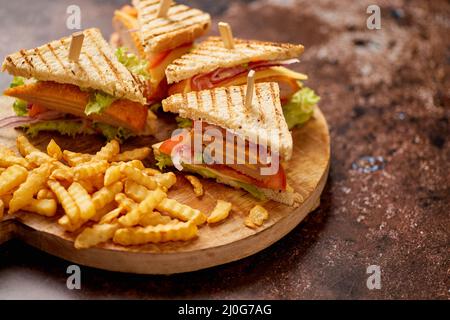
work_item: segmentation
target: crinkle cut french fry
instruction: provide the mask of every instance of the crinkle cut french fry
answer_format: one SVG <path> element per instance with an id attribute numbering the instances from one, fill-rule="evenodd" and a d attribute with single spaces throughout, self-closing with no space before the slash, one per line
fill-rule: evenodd
<path id="1" fill-rule="evenodd" d="M 47 146 L 47 154 L 53 158 L 57 160 L 61 160 L 62 158 L 62 151 L 58 144 L 53 140 L 55 139 L 51 139 L 51 140 Z"/>
<path id="2" fill-rule="evenodd" d="M 26 169 L 21 166 L 17 165 L 13 165 L 8 168 L 3 172 L 1 173 L 0 178 L 0 195 L 4 194 L 10 191 L 19 185 L 27 179 L 28 173 Z"/>
<path id="3" fill-rule="evenodd" d="M 79 184 L 79 183 L 75 182 L 70 185 L 68 192 L 78 207 L 80 212 L 80 216 L 82 220 L 88 220 L 95 216 L 96 212 L 95 207 L 92 201 L 91 197 L 85 189 Z"/>
<path id="4" fill-rule="evenodd" d="M 118 204 L 120 208 L 122 208 L 128 212 L 132 210 L 137 207 L 138 204 L 134 201 L 126 196 L 126 195 L 122 193 L 118 193 L 115 197 L 115 200 Z"/>
<path id="5" fill-rule="evenodd" d="M 166 224 L 176 220 L 172 220 L 169 216 L 163 215 L 157 211 L 153 211 L 153 212 L 143 214 L 140 219 L 138 224 L 144 227 L 151 226 L 155 226 L 161 224 Z"/>
<path id="6" fill-rule="evenodd" d="M 29 168 L 30 166 L 29 162 L 24 158 L 13 155 L 5 154 L 1 154 L 0 157 L 0 167 L 5 167 L 5 168 L 9 167 L 13 165 L 18 165 L 22 166 L 26 168 Z"/>
<path id="7" fill-rule="evenodd" d="M 0 154 L 3 155 L 15 155 L 15 152 L 9 148 L 5 146 L 0 144 Z"/>
<path id="8" fill-rule="evenodd" d="M 65 170 L 70 170 L 70 168 L 62 163 L 53 158 L 47 154 L 43 152 L 39 151 L 34 151 L 26 155 L 26 160 L 30 163 L 34 164 L 38 166 L 42 165 L 46 163 L 50 163 L 60 169 Z"/>
<path id="9" fill-rule="evenodd" d="M 117 207 L 114 201 L 112 201 L 101 208 L 96 210 L 96 212 L 95 216 L 90 219 L 92 221 L 99 222 L 104 216 L 112 211 Z"/>
<path id="10" fill-rule="evenodd" d="M 190 240 L 196 237 L 198 232 L 198 229 L 196 225 L 193 221 L 183 222 L 178 221 L 177 223 L 162 225 L 144 227 L 122 228 L 116 231 L 113 238 L 113 242 L 119 244 L 127 246 L 130 245 L 139 245 L 147 243 L 156 243 L 172 241 L 185 241 Z"/>
<path id="11" fill-rule="evenodd" d="M 101 160 L 112 161 L 112 160 L 115 156 L 119 154 L 120 150 L 120 146 L 118 142 L 119 141 L 113 140 L 109 141 L 106 145 L 102 147 L 100 151 L 96 153 L 93 158 L 96 160 Z"/>
<path id="12" fill-rule="evenodd" d="M 99 224 L 107 224 L 111 223 L 120 216 L 120 215 L 123 211 L 123 208 L 119 207 L 110 211 L 106 214 L 100 219 Z"/>
<path id="13" fill-rule="evenodd" d="M 119 218 L 119 223 L 124 226 L 130 227 L 138 224 L 140 219 L 142 215 L 148 212 L 152 212 L 153 210 L 161 201 L 167 197 L 166 193 L 159 189 L 157 189 L 152 191 L 148 192 L 146 198 L 135 208 L 125 215 Z"/>
<path id="14" fill-rule="evenodd" d="M 57 203 L 55 199 L 31 199 L 31 202 L 23 208 L 23 210 L 39 214 L 40 215 L 48 217 L 52 217 L 56 214 L 57 210 Z"/>
<path id="15" fill-rule="evenodd" d="M 165 173 L 153 176 L 153 177 L 159 186 L 164 188 L 169 189 L 176 183 L 176 175 L 172 172 L 167 172 L 169 173 Z"/>
<path id="16" fill-rule="evenodd" d="M 67 214 L 58 219 L 58 224 L 62 226 L 66 231 L 73 232 L 77 230 L 82 226 L 83 222 L 81 219 L 78 222 L 74 223 L 73 224 Z"/>
<path id="17" fill-rule="evenodd" d="M 36 193 L 45 186 L 45 184 L 50 174 L 52 166 L 49 164 L 45 164 L 35 169 L 29 173 L 26 179 L 13 194 L 13 198 L 11 200 L 9 204 L 9 213 L 13 213 L 21 209 L 28 204 Z"/>
<path id="18" fill-rule="evenodd" d="M 78 180 L 77 182 L 82 185 L 85 190 L 90 194 L 94 193 L 96 190 L 92 182 L 93 181 L 87 180 Z"/>
<path id="19" fill-rule="evenodd" d="M 143 173 L 149 176 L 154 176 L 162 174 L 162 172 L 156 169 L 150 168 L 145 168 L 141 171 L 143 171 Z"/>
<path id="20" fill-rule="evenodd" d="M 264 221 L 266 221 L 269 217 L 268 211 L 263 207 L 259 205 L 255 205 L 250 211 L 249 214 L 245 220 L 244 222 L 247 227 L 253 228 L 258 227 L 263 225 Z"/>
<path id="21" fill-rule="evenodd" d="M 158 185 L 157 184 L 154 178 L 155 177 L 150 177 L 144 174 L 138 169 L 135 168 L 128 165 L 121 165 L 120 168 L 122 173 L 128 178 L 142 185 L 151 190 L 152 190 L 156 189 Z"/>
<path id="22" fill-rule="evenodd" d="M 79 165 L 86 162 L 90 162 L 91 161 L 93 156 L 89 154 L 76 153 L 68 150 L 64 150 L 63 153 L 63 159 L 72 167 Z"/>
<path id="23" fill-rule="evenodd" d="M 3 194 L 5 195 L 0 195 L 0 199 L 4 204 L 5 209 L 8 208 L 9 208 L 9 204 L 12 198 L 12 194 Z"/>
<path id="24" fill-rule="evenodd" d="M 112 165 L 114 166 L 110 166 L 106 171 L 104 177 L 104 185 L 107 186 L 112 184 L 120 180 L 122 176 L 120 169 L 120 166 L 116 165 Z"/>
<path id="25" fill-rule="evenodd" d="M 98 190 L 104 187 L 104 174 L 102 173 L 95 175 L 90 178 L 91 181 L 94 187 Z"/>
<path id="26" fill-rule="evenodd" d="M 198 178 L 194 176 L 190 175 L 186 175 L 185 177 L 191 184 L 193 186 L 194 194 L 198 197 L 202 196 L 204 192 L 203 190 L 203 186 Z"/>
<path id="27" fill-rule="evenodd" d="M 73 177 L 74 177 L 72 170 L 71 171 L 69 167 L 68 169 L 57 168 L 51 173 L 50 178 L 56 180 L 63 180 L 71 182 L 73 181 Z"/>
<path id="28" fill-rule="evenodd" d="M 18 149 L 20 154 L 24 157 L 32 152 L 39 151 L 36 147 L 33 146 L 25 136 L 21 135 L 22 136 L 18 136 L 16 140 L 17 149 Z"/>
<path id="29" fill-rule="evenodd" d="M 122 161 L 141 160 L 143 160 L 148 157 L 151 151 L 151 149 L 147 147 L 142 147 L 144 148 L 137 148 L 132 150 L 126 151 L 116 155 L 112 160 L 118 162 Z"/>
<path id="30" fill-rule="evenodd" d="M 50 190 L 48 188 L 44 188 L 40 190 L 39 190 L 36 196 L 36 199 L 40 200 L 41 199 L 56 199 L 56 197 L 54 193 Z"/>
<path id="31" fill-rule="evenodd" d="M 49 187 L 53 192 L 56 196 L 59 202 L 62 206 L 72 225 L 77 225 L 81 219 L 80 215 L 80 211 L 75 201 L 71 196 L 67 190 L 58 182 L 50 179 L 47 183 Z"/>
<path id="32" fill-rule="evenodd" d="M 109 186 L 106 186 L 94 193 L 92 197 L 92 202 L 93 200 L 94 205 L 97 210 L 103 207 L 114 200 L 116 194 L 121 192 L 123 188 L 123 183 L 119 181 Z"/>
<path id="33" fill-rule="evenodd" d="M 232 204 L 228 202 L 222 200 L 218 200 L 216 205 L 209 217 L 208 216 L 207 222 L 210 223 L 216 223 L 221 221 L 227 218 L 232 208 Z"/>
<path id="34" fill-rule="evenodd" d="M 147 188 L 131 180 L 126 180 L 124 190 L 126 195 L 132 199 L 137 202 L 142 202 L 146 197 L 149 191 Z"/>
<path id="35" fill-rule="evenodd" d="M 157 211 L 166 212 L 170 216 L 177 219 L 184 221 L 192 220 L 198 225 L 203 224 L 208 218 L 200 211 L 184 204 L 182 204 L 177 201 L 173 199 L 166 198 L 159 203 L 156 207 Z"/>
<path id="36" fill-rule="evenodd" d="M 85 228 L 77 237 L 74 244 L 76 249 L 85 249 L 107 241 L 113 237 L 116 231 L 119 227 L 118 223 L 113 224 L 98 224 L 91 227 Z"/>
<path id="37" fill-rule="evenodd" d="M 105 160 L 99 160 L 101 161 L 84 163 L 80 165 L 73 168 L 74 176 L 76 180 L 79 180 L 88 179 L 96 175 L 103 173 L 107 170 L 108 166 L 108 162 Z"/>

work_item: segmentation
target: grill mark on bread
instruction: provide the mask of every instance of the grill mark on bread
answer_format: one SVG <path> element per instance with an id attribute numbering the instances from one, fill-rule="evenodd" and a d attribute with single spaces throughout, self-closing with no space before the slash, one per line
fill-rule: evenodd
<path id="1" fill-rule="evenodd" d="M 169 12 L 170 16 L 170 17 L 162 20 L 161 18 L 157 18 L 156 15 L 152 15 L 151 18 L 148 13 L 144 13 L 146 14 L 142 16 L 142 22 L 143 24 L 147 24 L 153 22 L 160 22 L 160 24 L 157 24 L 153 26 L 155 30 L 156 29 L 162 28 L 175 23 L 181 22 L 192 17 L 200 16 L 199 15 L 197 11 L 193 12 L 194 15 L 191 15 L 182 19 L 181 18 L 177 19 L 177 15 L 190 11 L 194 11 L 194 10 L 188 7 L 184 6 L 171 6 L 171 8 L 170 9 L 179 10 L 175 12 Z M 157 13 L 157 10 L 155 10 L 155 14 Z"/>
<path id="2" fill-rule="evenodd" d="M 107 64 L 109 68 L 112 72 L 112 74 L 119 83 L 120 86 L 126 87 L 125 82 L 122 77 L 120 73 L 109 58 L 104 52 L 94 36 L 89 32 L 87 32 L 88 35 L 92 42 L 104 59 L 104 60 Z"/>
<path id="3" fill-rule="evenodd" d="M 55 59 L 59 64 L 61 67 L 65 72 L 69 72 L 68 70 L 62 62 L 60 58 L 56 52 L 55 50 L 57 49 L 53 48 L 52 43 L 48 43 L 47 46 L 48 48 L 55 58 Z M 61 44 L 64 45 L 64 43 L 61 39 Z"/>
<path id="4" fill-rule="evenodd" d="M 12 56 L 7 56 L 6 59 L 12 66 L 12 67 L 16 68 L 16 66 L 12 58 L 10 57 Z"/>
<path id="5" fill-rule="evenodd" d="M 32 61 L 29 60 L 27 55 L 25 51 L 24 50 L 20 50 L 19 52 L 21 56 L 28 65 L 32 68 L 34 68 L 34 66 L 32 62 Z"/>
<path id="6" fill-rule="evenodd" d="M 260 90 L 255 90 L 255 95 L 257 99 L 258 108 L 258 112 L 260 116 L 260 118 L 262 123 L 266 123 L 266 120 L 263 105 L 263 98 Z"/>
<path id="7" fill-rule="evenodd" d="M 144 41 L 148 41 L 149 40 L 160 36 L 169 34 L 177 32 L 183 29 L 187 29 L 193 26 L 201 23 L 201 22 L 194 20 L 193 21 L 189 21 L 189 23 L 182 24 L 175 28 L 175 27 L 169 30 L 164 30 L 158 33 L 153 33 L 149 35 L 147 35 L 144 39 Z"/>
<path id="8" fill-rule="evenodd" d="M 49 71 L 51 70 L 49 65 L 48 65 L 46 61 L 42 55 L 39 49 L 37 48 L 35 48 L 34 51 L 37 57 L 38 56 L 39 58 Z"/>

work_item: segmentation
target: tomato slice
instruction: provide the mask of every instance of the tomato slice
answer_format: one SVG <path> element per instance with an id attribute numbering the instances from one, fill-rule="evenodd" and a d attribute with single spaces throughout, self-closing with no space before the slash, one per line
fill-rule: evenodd
<path id="1" fill-rule="evenodd" d="M 163 142 L 159 148 L 160 152 L 161 152 L 167 155 L 171 155 L 173 149 L 183 141 L 183 135 L 179 135 L 174 137 L 173 137 Z"/>
<path id="2" fill-rule="evenodd" d="M 28 112 L 28 116 L 30 117 L 34 117 L 39 114 L 47 111 L 48 110 L 44 107 L 37 104 L 32 104 L 31 107 Z"/>
<path id="3" fill-rule="evenodd" d="M 263 186 L 261 187 L 277 190 L 286 190 L 287 184 L 286 179 L 286 175 L 284 169 L 280 164 L 277 174 L 273 175 L 261 176 L 261 181 L 258 181 L 258 185 Z"/>

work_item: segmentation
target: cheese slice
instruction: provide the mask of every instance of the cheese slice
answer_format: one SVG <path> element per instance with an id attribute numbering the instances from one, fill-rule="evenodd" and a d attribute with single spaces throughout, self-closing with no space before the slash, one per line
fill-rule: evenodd
<path id="1" fill-rule="evenodd" d="M 160 82 L 165 78 L 165 71 L 168 65 L 188 52 L 188 51 L 193 47 L 189 45 L 185 45 L 174 49 L 166 56 L 164 60 L 155 67 L 149 70 L 149 73 L 151 77 L 152 86 L 157 87 Z"/>
<path id="2" fill-rule="evenodd" d="M 307 75 L 297 72 L 291 70 L 284 67 L 277 66 L 275 67 L 270 67 L 266 69 L 262 70 L 256 71 L 255 76 L 255 80 L 259 80 L 269 78 L 278 77 L 285 78 L 302 81 L 308 79 Z M 192 91 L 191 84 L 191 79 L 187 79 L 182 81 L 171 86 L 169 90 L 169 94 L 172 95 L 178 93 L 187 93 Z M 243 85 L 247 83 L 247 74 L 243 74 L 241 75 L 217 84 L 217 87 L 221 87 L 236 86 Z"/>

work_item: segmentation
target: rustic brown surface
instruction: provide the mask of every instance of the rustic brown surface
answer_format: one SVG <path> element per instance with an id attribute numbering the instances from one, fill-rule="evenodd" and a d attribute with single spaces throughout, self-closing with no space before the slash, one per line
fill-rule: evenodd
<path id="1" fill-rule="evenodd" d="M 0 248 L 0 297 L 105 298 L 341 298 L 449 298 L 449 208 L 450 192 L 448 131 L 450 95 L 450 57 L 449 28 L 450 5 L 445 1 L 375 1 L 382 7 L 382 29 L 375 31 L 365 29 L 366 7 L 374 1 L 261 1 L 253 1 L 215 1 L 211 11 L 232 24 L 235 35 L 270 40 L 284 40 L 304 43 L 306 49 L 302 62 L 297 68 L 311 76 L 307 84 L 317 90 L 322 97 L 321 105 L 331 127 L 332 143 L 332 163 L 330 179 L 323 196 L 320 208 L 285 238 L 257 255 L 228 265 L 190 274 L 167 277 L 146 277 L 124 274 L 116 274 L 83 268 L 82 291 L 69 291 L 65 287 L 67 262 L 46 255 L 15 242 Z M 20 48 L 36 45 L 66 33 L 64 22 L 65 1 L 53 2 L 42 15 L 35 14 L 39 7 L 51 1 L 14 1 L 3 5 L 0 14 L 0 27 L 5 31 L 0 39 L 0 56 Z M 118 1 L 105 2 L 77 1 L 83 9 L 83 27 L 100 26 L 106 35 L 111 30 L 108 19 Z M 366 155 L 384 157 L 384 170 L 366 173 L 352 168 L 352 163 Z M 370 291 L 366 286 L 366 267 L 372 264 L 381 265 L 383 289 Z M 212 1 L 191 1 L 206 9 Z M 1 75 L 1 86 L 5 87 L 10 79 Z"/>

